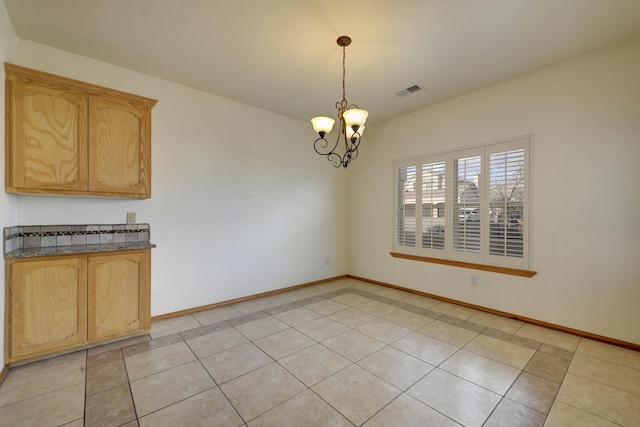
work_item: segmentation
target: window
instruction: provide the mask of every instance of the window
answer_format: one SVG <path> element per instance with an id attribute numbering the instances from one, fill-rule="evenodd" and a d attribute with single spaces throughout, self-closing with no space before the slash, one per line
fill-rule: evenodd
<path id="1" fill-rule="evenodd" d="M 532 137 L 522 137 L 511 140 L 458 151 L 394 162 L 395 186 L 394 252 L 404 254 L 472 263 L 526 269 L 530 267 L 529 253 L 530 213 L 529 189 L 531 177 L 529 151 Z"/>

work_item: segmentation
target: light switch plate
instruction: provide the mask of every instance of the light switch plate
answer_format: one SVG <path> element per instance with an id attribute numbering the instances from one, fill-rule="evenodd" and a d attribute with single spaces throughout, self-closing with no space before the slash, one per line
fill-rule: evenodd
<path id="1" fill-rule="evenodd" d="M 127 212 L 127 224 L 135 224 L 136 222 L 136 213 L 134 212 Z"/>

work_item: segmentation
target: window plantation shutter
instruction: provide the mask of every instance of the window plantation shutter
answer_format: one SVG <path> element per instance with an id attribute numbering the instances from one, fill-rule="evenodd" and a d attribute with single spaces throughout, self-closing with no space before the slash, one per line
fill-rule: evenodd
<path id="1" fill-rule="evenodd" d="M 476 253 L 480 253 L 481 209 L 481 156 L 455 159 L 453 163 L 454 168 L 452 192 L 453 204 L 453 251 Z"/>
<path id="2" fill-rule="evenodd" d="M 422 174 L 421 185 L 422 189 L 421 196 L 422 211 L 421 230 L 421 240 L 423 248 L 436 249 L 445 249 L 445 161 L 440 162 L 422 164 L 421 172 Z"/>
<path id="3" fill-rule="evenodd" d="M 452 151 L 394 161 L 394 224 L 393 241 L 394 253 L 414 255 L 425 260 L 430 258 L 519 269 L 531 269 L 532 202 L 530 198 L 531 184 L 531 164 L 532 136 L 522 136 L 506 140 Z"/>
<path id="4" fill-rule="evenodd" d="M 523 230 L 525 222 L 525 211 L 524 207 L 525 197 L 525 152 L 523 148 L 514 150 L 492 153 L 489 158 L 490 232 L 489 253 L 495 255 L 522 258 L 524 254 Z"/>
<path id="5" fill-rule="evenodd" d="M 417 185 L 416 166 L 405 166 L 396 169 L 396 245 L 415 247 L 416 243 L 416 187 Z"/>

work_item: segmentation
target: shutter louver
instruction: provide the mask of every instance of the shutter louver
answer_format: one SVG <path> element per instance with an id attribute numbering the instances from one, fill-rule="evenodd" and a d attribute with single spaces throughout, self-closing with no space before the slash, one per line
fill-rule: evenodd
<path id="1" fill-rule="evenodd" d="M 454 160 L 453 211 L 453 250 L 461 252 L 480 253 L 481 210 L 481 196 L 480 189 L 481 167 L 481 156 L 474 156 Z"/>
<path id="2" fill-rule="evenodd" d="M 396 185 L 396 244 L 404 246 L 408 246 L 415 247 L 416 243 L 416 166 L 397 168 Z"/>
<path id="3" fill-rule="evenodd" d="M 496 255 L 522 258 L 524 253 L 523 248 L 523 229 L 525 221 L 524 215 L 525 185 L 525 154 L 523 149 L 509 151 L 490 154 L 489 167 L 490 181 L 489 185 L 490 207 L 490 235 L 489 250 L 491 255 Z"/>
<path id="4" fill-rule="evenodd" d="M 445 249 L 445 162 L 432 163 L 422 164 L 422 170 L 421 185 L 422 189 L 421 196 L 422 210 L 421 233 L 422 247 L 432 249 Z"/>

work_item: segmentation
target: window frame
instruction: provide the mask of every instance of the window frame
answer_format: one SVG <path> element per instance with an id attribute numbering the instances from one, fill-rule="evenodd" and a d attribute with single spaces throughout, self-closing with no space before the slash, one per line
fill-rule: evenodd
<path id="1" fill-rule="evenodd" d="M 532 237 L 533 224 L 532 191 L 533 187 L 532 170 L 533 135 L 525 135 L 508 139 L 454 150 L 393 161 L 393 210 L 392 255 L 396 257 L 448 264 L 525 276 L 533 276 Z M 522 257 L 492 254 L 492 234 L 490 218 L 491 211 L 490 188 L 490 180 L 491 154 L 507 153 L 515 150 L 523 150 L 522 172 L 524 181 L 522 207 Z M 480 173 L 477 182 L 480 193 L 480 252 L 460 252 L 453 249 L 454 203 L 459 203 L 459 198 L 454 196 L 454 160 L 477 156 L 481 157 Z M 423 221 L 422 178 L 423 165 L 428 165 L 445 161 L 445 201 L 445 241 L 444 248 L 422 248 Z M 398 181 L 400 168 L 415 167 L 416 172 L 415 195 L 415 231 L 414 246 L 409 246 L 398 243 L 397 235 L 400 225 L 398 216 L 400 199 Z M 505 233 L 504 244 L 509 244 Z M 513 202 L 505 201 L 505 207 Z"/>

